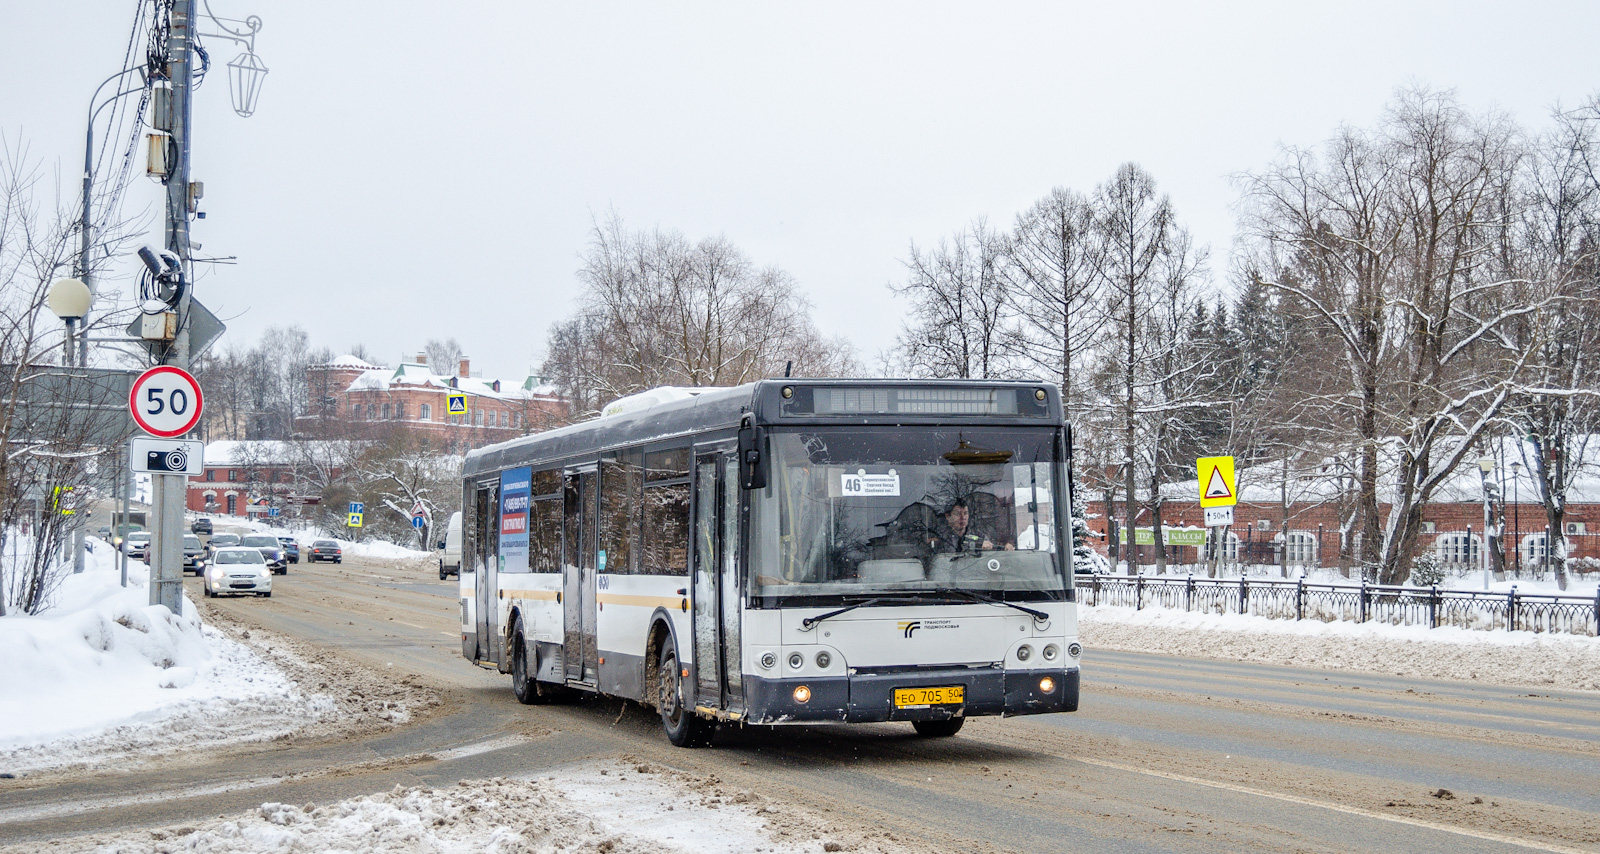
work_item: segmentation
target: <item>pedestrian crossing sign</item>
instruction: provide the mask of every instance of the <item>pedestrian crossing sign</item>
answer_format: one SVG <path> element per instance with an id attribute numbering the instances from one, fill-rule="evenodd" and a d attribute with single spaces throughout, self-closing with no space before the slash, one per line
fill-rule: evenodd
<path id="1" fill-rule="evenodd" d="M 1197 468 L 1200 504 L 1202 508 L 1233 506 L 1237 504 L 1238 498 L 1234 458 L 1230 456 L 1197 458 Z"/>
<path id="2" fill-rule="evenodd" d="M 359 512 L 348 513 L 347 527 L 358 528 L 363 526 L 363 514 Z"/>
<path id="3" fill-rule="evenodd" d="M 463 393 L 451 393 L 447 395 L 447 414 L 467 414 L 467 410 L 466 395 Z"/>

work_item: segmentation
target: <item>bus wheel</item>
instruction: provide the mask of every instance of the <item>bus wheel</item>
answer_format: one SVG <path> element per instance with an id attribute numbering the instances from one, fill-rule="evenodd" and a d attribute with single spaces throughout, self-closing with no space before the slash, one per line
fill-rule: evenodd
<path id="1" fill-rule="evenodd" d="M 536 679 L 529 674 L 526 647 L 520 621 L 519 621 L 513 634 L 512 645 L 512 665 L 511 670 L 513 691 L 518 701 L 525 705 L 541 704 L 546 699 L 539 690 Z"/>
<path id="2" fill-rule="evenodd" d="M 659 675 L 657 703 L 666 735 L 672 744 L 679 747 L 694 748 L 709 745 L 715 730 L 715 723 L 699 717 L 683 702 L 683 686 L 680 677 L 680 667 L 676 653 L 669 641 L 659 652 L 657 671 Z"/>
<path id="3" fill-rule="evenodd" d="M 913 726 L 918 735 L 925 737 L 948 737 L 956 735 L 962 727 L 964 722 L 964 716 L 957 716 L 945 720 L 913 721 Z"/>

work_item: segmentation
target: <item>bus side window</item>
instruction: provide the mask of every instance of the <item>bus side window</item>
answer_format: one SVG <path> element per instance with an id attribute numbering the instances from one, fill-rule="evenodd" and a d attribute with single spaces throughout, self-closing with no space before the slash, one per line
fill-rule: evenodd
<path id="1" fill-rule="evenodd" d="M 561 569 L 561 536 L 562 502 L 559 495 L 535 500 L 530 504 L 529 533 L 529 563 L 531 571 L 537 573 L 559 573 Z"/>
<path id="2" fill-rule="evenodd" d="M 599 543 L 606 556 L 603 571 L 608 574 L 630 574 L 637 571 L 635 540 L 637 533 L 637 508 L 643 472 L 637 460 L 626 458 L 622 460 L 606 460 L 601 463 L 601 513 Z"/>
<path id="3" fill-rule="evenodd" d="M 687 575 L 689 571 L 688 560 L 689 526 L 689 501 L 690 487 L 687 482 L 647 487 L 644 491 L 645 502 L 643 573 L 662 575 Z"/>

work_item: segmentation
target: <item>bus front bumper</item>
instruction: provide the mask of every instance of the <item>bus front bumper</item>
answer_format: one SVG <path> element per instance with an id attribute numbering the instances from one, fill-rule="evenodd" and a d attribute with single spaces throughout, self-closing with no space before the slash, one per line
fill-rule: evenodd
<path id="1" fill-rule="evenodd" d="M 1041 670 L 974 669 L 966 667 L 878 673 L 856 673 L 846 676 L 773 679 L 746 674 L 746 723 L 759 724 L 941 720 L 957 716 L 1018 715 L 1077 711 L 1079 695 L 1079 672 L 1078 668 Z M 965 694 L 961 703 L 918 706 L 896 706 L 896 689 L 962 686 Z M 810 698 L 802 704 L 795 694 L 800 687 L 806 688 Z"/>

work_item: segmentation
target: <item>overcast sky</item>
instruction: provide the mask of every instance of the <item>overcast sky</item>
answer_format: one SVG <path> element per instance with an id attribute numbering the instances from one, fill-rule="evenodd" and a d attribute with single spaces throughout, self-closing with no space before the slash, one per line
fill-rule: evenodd
<path id="1" fill-rule="evenodd" d="M 1453 89 L 1471 109 L 1502 108 L 1526 126 L 1542 126 L 1553 104 L 1571 105 L 1600 90 L 1600 3 L 975 3 L 549 4 L 213 0 L 216 15 L 263 18 L 256 52 L 270 69 L 254 117 L 234 116 L 220 66 L 239 52 L 221 39 L 208 42 L 220 71 L 197 93 L 193 178 L 205 182 L 204 219 L 193 226 L 203 256 L 237 255 L 240 263 L 207 271 L 195 295 L 230 324 L 224 344 L 252 345 L 265 327 L 297 323 L 337 353 L 360 341 L 391 365 L 432 338 L 456 337 L 486 376 L 521 377 L 542 358 L 546 329 L 572 309 L 576 267 L 594 218 L 614 209 L 632 226 L 678 229 L 692 239 L 723 234 L 757 261 L 793 272 L 812 299 L 819 328 L 851 339 L 869 362 L 892 343 L 904 309 L 886 286 L 901 280 L 910 242 L 932 243 L 983 215 L 999 227 L 1056 185 L 1089 191 L 1127 160 L 1149 169 L 1201 244 L 1209 244 L 1220 286 L 1234 232 L 1232 175 L 1270 163 L 1279 144 L 1317 145 L 1341 123 L 1371 126 L 1397 88 L 1410 82 Z M 0 132 L 76 187 L 89 94 L 121 61 L 137 5 L 130 0 L 54 3 L 0 0 L 0 64 L 6 73 Z M 142 178 L 127 208 L 159 227 L 156 189 Z"/>

